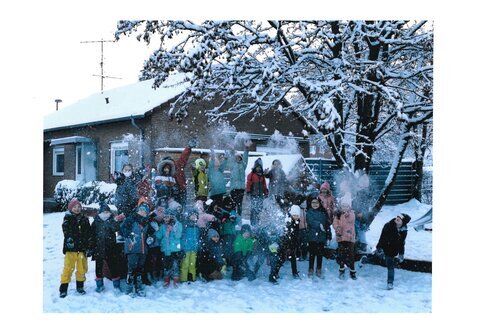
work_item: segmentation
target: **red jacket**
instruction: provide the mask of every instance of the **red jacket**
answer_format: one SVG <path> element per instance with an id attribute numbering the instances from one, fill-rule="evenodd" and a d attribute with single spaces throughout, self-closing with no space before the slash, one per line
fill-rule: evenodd
<path id="1" fill-rule="evenodd" d="M 186 181 L 184 169 L 191 153 L 191 148 L 187 147 L 186 146 L 180 157 L 175 163 L 176 179 L 178 188 L 181 192 L 186 190 Z"/>
<path id="2" fill-rule="evenodd" d="M 249 173 L 247 177 L 246 192 L 253 196 L 264 196 L 264 197 L 268 196 L 268 191 L 265 178 L 263 175 L 261 176 L 258 175 L 253 171 Z"/>

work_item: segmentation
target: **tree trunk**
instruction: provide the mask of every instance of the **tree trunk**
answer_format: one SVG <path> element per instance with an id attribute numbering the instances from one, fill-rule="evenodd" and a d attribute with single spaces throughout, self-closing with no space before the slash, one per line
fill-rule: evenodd
<path id="1" fill-rule="evenodd" d="M 391 166 L 389 174 L 387 178 L 383 189 L 380 195 L 372 209 L 369 213 L 367 219 L 367 225 L 369 226 L 383 206 L 395 182 L 401 162 L 409 141 L 411 137 L 410 132 L 411 124 L 404 124 L 404 128 L 403 132 L 400 136 L 400 140 L 397 148 L 397 152 Z"/>
<path id="2" fill-rule="evenodd" d="M 423 173 L 424 159 L 427 147 L 427 139 L 428 125 L 427 123 L 423 123 L 421 128 L 422 132 L 421 137 L 421 141 L 415 145 L 415 155 L 416 159 L 415 164 L 415 178 L 413 194 L 414 198 L 421 202 L 422 196 L 423 184 Z"/>

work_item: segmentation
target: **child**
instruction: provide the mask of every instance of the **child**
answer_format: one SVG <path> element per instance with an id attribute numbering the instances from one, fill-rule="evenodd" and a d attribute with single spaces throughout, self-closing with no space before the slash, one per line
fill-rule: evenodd
<path id="1" fill-rule="evenodd" d="M 199 256 L 199 270 L 201 274 L 206 281 L 217 280 L 223 279 L 223 275 L 221 272 L 222 268 L 225 264 L 222 251 L 219 240 L 220 238 L 218 232 L 214 229 L 209 229 L 207 233 L 207 240 L 204 246 L 201 248 Z"/>
<path id="2" fill-rule="evenodd" d="M 334 216 L 333 225 L 336 235 L 336 239 L 338 244 L 337 253 L 337 261 L 339 265 L 339 278 L 343 280 L 345 272 L 345 263 L 350 268 L 350 276 L 353 280 L 357 279 L 356 275 L 354 255 L 354 250 L 356 237 L 355 232 L 355 214 L 351 207 L 351 196 L 348 192 L 340 201 L 340 207 Z"/>
<path id="3" fill-rule="evenodd" d="M 407 223 L 412 219 L 407 213 L 401 213 L 395 218 L 386 223 L 383 228 L 376 249 L 377 255 L 381 257 L 385 255 L 385 259 L 387 267 L 387 289 L 389 290 L 393 289 L 395 257 L 398 255 L 398 260 L 401 264 L 404 260 L 405 242 L 408 232 Z"/>
<path id="4" fill-rule="evenodd" d="M 141 203 L 136 210 L 136 214 L 128 216 L 121 225 L 120 228 L 122 234 L 125 239 L 124 247 L 124 251 L 127 258 L 128 267 L 127 276 L 127 286 L 126 293 L 133 296 L 136 294 L 140 296 L 146 296 L 142 282 L 142 275 L 144 271 L 144 266 L 148 250 L 147 243 L 147 230 L 148 219 L 147 216 L 151 211 L 146 203 Z"/>
<path id="5" fill-rule="evenodd" d="M 327 214 L 329 221 L 330 225 L 333 221 L 333 216 L 336 209 L 335 199 L 332 194 L 330 186 L 330 184 L 326 181 L 321 184 L 318 197 L 320 201 L 320 204 Z"/>
<path id="6" fill-rule="evenodd" d="M 189 281 L 189 275 L 192 282 L 196 280 L 196 271 L 197 251 L 199 247 L 200 235 L 200 229 L 197 224 L 198 219 L 198 215 L 196 209 L 188 209 L 187 214 L 186 220 L 184 223 L 184 230 L 181 243 L 183 252 L 184 252 L 185 256 L 183 259 L 181 266 L 180 281 L 185 282 Z"/>
<path id="7" fill-rule="evenodd" d="M 279 241 L 278 248 L 275 245 L 270 248 L 273 252 L 271 263 L 271 271 L 269 277 L 269 282 L 276 283 L 279 276 L 279 271 L 285 261 L 289 259 L 291 263 L 292 274 L 294 279 L 300 279 L 297 268 L 296 257 L 296 250 L 299 245 L 299 221 L 301 212 L 301 208 L 297 205 L 292 205 L 289 211 L 291 217 L 287 219 L 287 221 L 284 232 Z"/>
<path id="8" fill-rule="evenodd" d="M 133 173 L 133 166 L 130 164 L 124 164 L 121 173 L 116 172 L 115 181 L 117 187 L 115 193 L 115 205 L 117 208 L 119 214 L 130 215 L 134 210 L 137 204 L 138 200 L 137 183 L 136 177 Z"/>
<path id="9" fill-rule="evenodd" d="M 68 211 L 63 218 L 62 228 L 64 236 L 63 251 L 65 256 L 64 261 L 64 268 L 61 277 L 61 284 L 59 289 L 60 293 L 60 298 L 64 298 L 67 296 L 68 286 L 73 272 L 76 267 L 76 289 L 79 294 L 83 295 L 86 293 L 84 289 L 85 274 L 87 273 L 88 269 L 87 257 L 91 256 L 92 238 L 92 230 L 88 218 L 82 214 L 82 206 L 77 198 L 73 198 L 68 205 Z"/>
<path id="10" fill-rule="evenodd" d="M 236 236 L 236 232 L 235 228 L 241 220 L 238 216 L 234 208 L 235 204 L 233 200 L 229 195 L 223 199 L 223 204 L 220 210 L 222 211 L 222 215 L 220 219 L 221 224 L 219 232 L 222 246 L 223 250 L 226 260 L 227 266 L 232 266 L 233 244 Z"/>
<path id="11" fill-rule="evenodd" d="M 263 202 L 265 197 L 268 196 L 268 191 L 263 171 L 263 163 L 260 157 L 254 163 L 252 170 L 247 177 L 246 191 L 249 196 L 251 201 L 250 206 L 251 210 L 250 219 L 252 226 L 257 225 L 260 219 L 260 214 L 263 209 Z"/>
<path id="12" fill-rule="evenodd" d="M 162 259 L 163 259 L 162 254 L 160 248 L 160 244 L 156 236 L 156 233 L 159 229 L 159 223 L 163 221 L 163 212 L 157 208 L 157 210 L 151 213 L 148 218 L 148 223 L 146 226 L 147 241 L 146 241 L 148 248 L 145 264 L 144 266 L 143 283 L 147 285 L 151 285 L 158 282 L 163 272 Z M 162 210 L 164 208 L 158 207 Z"/>
<path id="13" fill-rule="evenodd" d="M 250 225 L 244 224 L 241 228 L 240 232 L 235 239 L 233 246 L 233 256 L 232 263 L 233 265 L 232 280 L 236 281 L 241 280 L 245 275 L 249 279 L 247 280 L 252 281 L 256 278 L 254 269 L 256 268 L 250 263 L 249 258 L 253 255 L 255 240 L 252 236 L 252 231 Z"/>
<path id="14" fill-rule="evenodd" d="M 223 197 L 226 192 L 226 187 L 224 173 L 225 168 L 227 164 L 227 160 L 223 158 L 223 155 L 216 156 L 216 155 L 213 149 L 211 149 L 210 159 L 209 164 L 208 170 L 209 192 L 209 198 L 213 200 L 214 204 L 218 205 L 222 204 Z"/>
<path id="15" fill-rule="evenodd" d="M 327 211 L 325 209 L 320 203 L 319 198 L 309 198 L 310 204 L 306 214 L 307 232 L 307 236 L 309 252 L 309 262 L 308 277 L 312 279 L 314 270 L 315 258 L 317 261 L 316 276 L 322 279 L 322 256 L 324 253 L 324 248 L 328 239 L 331 239 L 330 225 Z"/>
<path id="16" fill-rule="evenodd" d="M 174 197 L 177 192 L 177 186 L 175 176 L 176 173 L 175 168 L 175 163 L 171 157 L 163 157 L 157 166 L 157 175 L 154 179 L 156 192 L 157 201 L 156 205 L 166 208 L 168 205 L 168 200 Z"/>
<path id="17" fill-rule="evenodd" d="M 252 142 L 249 138 L 248 140 L 244 141 L 244 150 L 243 154 L 239 153 L 235 155 L 232 149 L 228 158 L 228 163 L 230 170 L 230 195 L 233 200 L 235 204 L 235 208 L 236 213 L 240 216 L 242 215 L 242 204 L 245 192 L 245 187 L 246 183 L 245 178 L 245 171 L 247 167 L 248 161 L 249 148 L 252 144 Z"/>
<path id="18" fill-rule="evenodd" d="M 206 201 L 208 196 L 208 176 L 206 172 L 206 163 L 204 159 L 200 158 L 195 160 L 195 165 L 193 171 L 193 176 L 195 195 L 195 200 L 197 201 L 199 200 Z"/>
<path id="19" fill-rule="evenodd" d="M 285 191 L 287 184 L 287 180 L 286 175 L 282 167 L 280 160 L 276 159 L 272 161 L 272 169 L 265 169 L 265 178 L 269 179 L 268 189 L 269 189 L 270 196 L 274 198 L 274 199 L 283 211 L 287 206 L 285 199 Z"/>
<path id="20" fill-rule="evenodd" d="M 180 265 L 182 257 L 181 247 L 182 225 L 176 218 L 176 212 L 167 208 L 164 212 L 164 222 L 156 233 L 156 237 L 160 243 L 161 250 L 164 256 L 164 288 L 169 288 L 171 279 L 173 279 L 174 288 L 177 288 L 179 284 L 180 269 Z"/>
<path id="21" fill-rule="evenodd" d="M 111 276 L 114 288 L 116 292 L 120 292 L 120 268 L 122 261 L 121 256 L 122 252 L 119 249 L 116 242 L 116 232 L 118 232 L 120 228 L 120 224 L 111 213 L 110 208 L 104 201 L 99 203 L 99 208 L 98 213 L 95 217 L 91 226 L 94 241 L 92 260 L 95 260 L 96 288 L 96 292 L 100 292 L 104 291 L 103 268 L 105 262 L 107 263 Z"/>

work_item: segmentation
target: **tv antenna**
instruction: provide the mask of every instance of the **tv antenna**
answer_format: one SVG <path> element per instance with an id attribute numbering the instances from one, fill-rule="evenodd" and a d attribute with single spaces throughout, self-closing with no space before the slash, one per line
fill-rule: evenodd
<path id="1" fill-rule="evenodd" d="M 105 40 L 102 38 L 101 40 L 91 41 L 82 41 L 79 43 L 100 43 L 101 45 L 101 51 L 100 70 L 101 71 L 100 75 L 91 75 L 94 76 L 100 77 L 101 81 L 101 92 L 103 95 L 104 84 L 104 80 L 105 78 L 114 79 L 121 79 L 123 78 L 108 76 L 104 75 L 103 67 L 104 63 L 104 52 L 103 54 L 104 43 L 109 42 L 116 42 L 113 40 Z"/>

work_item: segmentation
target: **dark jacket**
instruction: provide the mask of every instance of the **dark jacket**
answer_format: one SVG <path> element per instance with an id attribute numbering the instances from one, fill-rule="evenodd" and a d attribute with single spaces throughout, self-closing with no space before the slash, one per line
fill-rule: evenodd
<path id="1" fill-rule="evenodd" d="M 124 250 L 125 254 L 134 253 L 147 254 L 148 248 L 146 244 L 148 219 L 143 217 L 136 213 L 134 213 L 127 217 L 124 221 L 120 226 L 121 234 L 125 239 Z"/>
<path id="2" fill-rule="evenodd" d="M 77 215 L 70 212 L 67 212 L 64 217 L 62 225 L 62 229 L 64 234 L 63 253 L 70 252 L 85 252 L 93 247 L 93 243 L 92 230 L 88 218 L 81 213 Z M 72 248 L 67 248 L 67 241 L 74 244 Z"/>
<path id="3" fill-rule="evenodd" d="M 384 251 L 385 255 L 390 257 L 394 257 L 399 254 L 404 254 L 405 238 L 406 240 L 408 230 L 406 226 L 402 226 L 399 230 L 397 227 L 394 218 L 384 225 L 384 226 L 376 248 Z"/>
<path id="4" fill-rule="evenodd" d="M 221 247 L 220 242 L 216 242 L 209 238 L 202 248 L 199 254 L 199 272 L 205 276 L 209 275 L 216 270 L 220 271 L 224 264 L 222 248 Z"/>
<path id="5" fill-rule="evenodd" d="M 127 178 L 123 177 L 118 178 L 114 181 L 117 185 L 115 196 L 115 205 L 119 213 L 124 213 L 122 214 L 129 215 L 133 211 L 136 206 L 138 201 L 137 186 L 137 181 L 133 177 Z"/>
<path id="6" fill-rule="evenodd" d="M 270 194 L 276 196 L 284 196 L 285 191 L 287 183 L 287 180 L 286 175 L 282 168 L 274 168 L 269 171 L 269 172 L 265 174 L 265 178 L 269 179 L 268 189 Z"/>
<path id="7" fill-rule="evenodd" d="M 117 253 L 118 247 L 116 244 L 116 233 L 120 228 L 120 223 L 115 220 L 113 214 L 107 219 L 103 221 L 97 213 L 91 226 L 94 239 L 92 260 L 100 260 L 105 259 L 110 256 Z"/>
<path id="8" fill-rule="evenodd" d="M 300 242 L 299 237 L 299 220 L 295 221 L 293 218 L 289 218 L 292 220 L 287 223 L 285 227 L 284 232 L 279 241 L 279 254 L 282 255 L 287 256 L 294 253 L 299 246 Z"/>
<path id="9" fill-rule="evenodd" d="M 312 208 L 308 209 L 306 214 L 307 234 L 307 242 L 313 242 L 325 243 L 331 238 L 331 234 L 329 220 L 326 210 L 321 206 L 316 210 Z"/>

